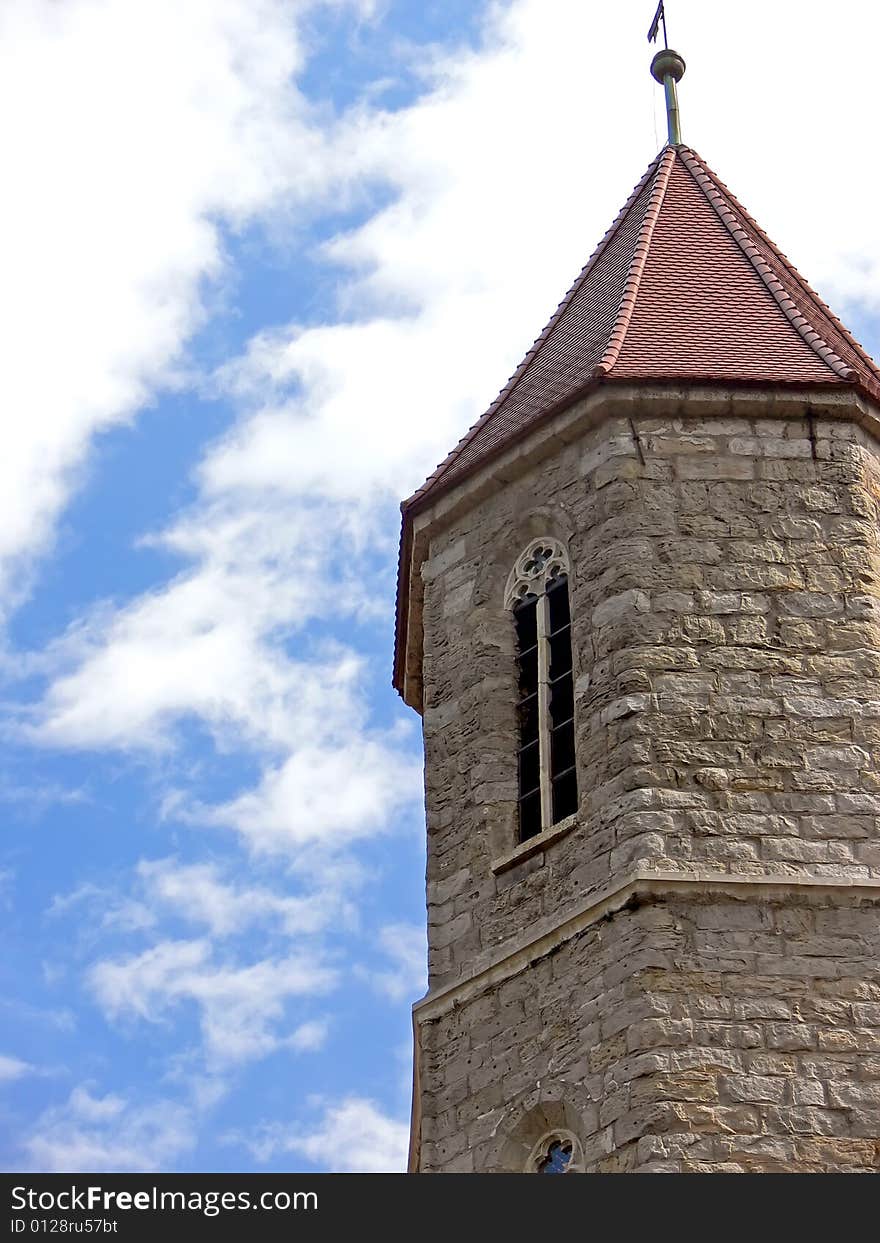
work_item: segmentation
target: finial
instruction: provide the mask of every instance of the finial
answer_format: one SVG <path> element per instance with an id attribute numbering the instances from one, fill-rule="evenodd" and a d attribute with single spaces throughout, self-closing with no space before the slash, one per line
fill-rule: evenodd
<path id="1" fill-rule="evenodd" d="M 683 76 L 686 68 L 684 59 L 676 52 L 668 47 L 664 1 L 660 1 L 648 33 L 649 42 L 656 41 L 662 23 L 664 48 L 655 55 L 651 64 L 651 72 L 656 81 L 664 85 L 668 127 L 668 141 L 670 145 L 680 145 L 682 140 L 676 86 Z"/>

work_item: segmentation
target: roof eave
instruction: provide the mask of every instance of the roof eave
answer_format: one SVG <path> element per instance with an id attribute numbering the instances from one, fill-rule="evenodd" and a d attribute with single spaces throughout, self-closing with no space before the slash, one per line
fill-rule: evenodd
<path id="1" fill-rule="evenodd" d="M 596 377 L 573 396 L 547 409 L 541 417 L 509 440 L 493 448 L 492 452 L 444 484 L 440 479 L 428 495 L 415 494 L 401 504 L 401 534 L 399 548 L 394 655 L 392 685 L 407 705 L 421 713 L 423 705 L 421 679 L 409 676 L 408 664 L 410 631 L 414 519 L 495 463 L 509 451 L 544 429 L 548 423 L 603 388 L 614 389 L 630 388 L 645 394 L 663 394 L 714 389 L 727 393 L 779 391 L 794 399 L 801 395 L 818 400 L 824 395 L 848 393 L 867 399 L 876 417 L 872 419 L 874 434 L 880 436 L 880 387 L 875 391 L 859 381 L 831 380 L 827 383 L 773 382 L 722 377 L 654 377 L 636 378 L 614 375 Z"/>

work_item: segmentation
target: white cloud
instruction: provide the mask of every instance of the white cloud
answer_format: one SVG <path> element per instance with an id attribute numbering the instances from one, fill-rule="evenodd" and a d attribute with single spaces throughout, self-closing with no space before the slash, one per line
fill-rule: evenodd
<path id="1" fill-rule="evenodd" d="M 120 1096 L 109 1094 L 102 1097 L 93 1094 L 89 1085 L 80 1085 L 73 1090 L 66 1103 L 47 1109 L 38 1119 L 32 1131 L 21 1143 L 30 1167 L 41 1172 L 112 1171 L 154 1171 L 166 1168 L 178 1157 L 194 1147 L 196 1136 L 193 1115 L 186 1106 L 163 1099 L 146 1105 L 132 1104 Z"/>
<path id="2" fill-rule="evenodd" d="M 9 1082 L 34 1073 L 34 1067 L 29 1063 L 15 1057 L 0 1054 L 0 1082 Z"/>
<path id="3" fill-rule="evenodd" d="M 165 913 L 173 913 L 193 923 L 205 925 L 214 937 L 234 936 L 255 925 L 276 925 L 287 936 L 319 933 L 330 923 L 338 926 L 354 919 L 354 910 L 341 894 L 323 890 L 301 896 L 283 895 L 259 885 L 234 885 L 222 880 L 219 866 L 214 863 L 182 864 L 173 859 L 142 861 L 137 870 L 144 886 L 151 910 L 158 906 Z"/>
<path id="4" fill-rule="evenodd" d="M 653 154 L 658 90 L 648 77 L 644 22 L 629 6 L 579 6 L 548 0 L 494 6 L 484 49 L 434 57 L 426 96 L 394 114 L 359 105 L 340 126 L 309 114 L 287 78 L 302 58 L 292 20 L 303 6 L 278 0 L 161 0 L 139 8 L 119 0 L 77 1 L 6 8 L 0 95 L 6 115 L 34 114 L 19 161 L 5 240 L 10 324 L 6 400 L 15 417 L 0 477 L 0 563 L 41 550 L 96 430 L 129 417 L 158 387 L 173 380 L 183 343 L 206 312 L 204 281 L 222 272 L 222 226 L 313 207 L 327 188 L 389 187 L 391 202 L 323 250 L 341 290 L 337 315 L 258 333 L 243 357 L 221 368 L 215 383 L 239 407 L 239 423 L 202 455 L 194 505 L 152 540 L 180 558 L 181 571 L 161 588 L 84 616 L 48 655 L 52 680 L 30 732 L 48 746 L 149 751 L 166 760 L 182 747 L 178 725 L 195 719 L 208 729 L 219 755 L 245 753 L 261 765 L 254 783 L 223 801 L 190 778 L 185 755 L 164 806 L 181 820 L 235 830 L 253 854 L 291 855 L 299 867 L 319 844 L 338 850 L 406 815 L 419 796 L 411 738 L 378 727 L 368 708 L 376 670 L 356 650 L 355 621 L 386 619 L 384 682 L 390 657 L 391 503 L 420 481 L 500 388 Z M 873 148 L 873 57 L 878 11 L 858 6 L 859 39 L 845 18 L 823 24 L 822 106 L 778 108 L 782 55 L 801 68 L 814 58 L 817 3 L 806 4 L 795 27 L 784 10 L 742 0 L 740 27 L 761 26 L 748 72 L 736 41 L 717 38 L 722 15 L 681 0 L 673 33 L 691 64 L 681 91 L 685 133 L 820 287 L 848 301 L 878 307 L 880 242 L 875 219 L 880 165 L 863 156 Z M 207 940 L 163 940 L 141 954 L 95 964 L 89 981 L 108 1016 L 163 1021 L 178 1007 L 195 1006 L 212 1067 L 322 1041 L 321 1019 L 288 1026 L 287 1000 L 331 988 L 335 973 L 311 955 L 223 960 Z M 315 912 L 255 882 L 235 885 L 208 865 L 146 867 L 128 925 L 141 928 L 180 910 L 187 880 L 192 886 L 191 920 L 219 938 L 242 931 L 253 899 L 267 925 L 307 932 Z M 356 1096 L 329 1108 L 313 1131 L 272 1132 L 265 1152 L 292 1151 L 336 1168 L 403 1168 L 406 1127 Z M 48 1121 L 43 1133 L 100 1150 L 110 1124 L 137 1137 L 165 1133 L 125 1103 L 99 1121 L 82 1099 Z M 395 1001 L 417 977 L 416 937 L 387 930 L 392 966 L 374 979 Z M 332 621 L 350 628 L 349 647 L 313 640 Z M 817 152 L 834 152 L 834 175 L 817 174 Z M 174 1114 L 168 1152 L 187 1130 Z M 730 93 L 747 71 L 749 91 Z"/>
<path id="5" fill-rule="evenodd" d="M 352 1095 L 337 1104 L 326 1106 L 319 1122 L 309 1131 L 274 1123 L 265 1126 L 255 1135 L 243 1141 L 261 1163 L 266 1163 L 279 1154 L 295 1153 L 305 1157 L 321 1170 L 337 1173 L 361 1173 L 406 1172 L 409 1128 L 407 1123 L 388 1116 L 372 1101 Z"/>
<path id="6" fill-rule="evenodd" d="M 302 885 L 301 893 L 285 892 L 275 885 L 241 882 L 216 862 L 185 863 L 171 857 L 138 863 L 129 892 L 90 882 L 52 900 L 47 913 L 56 918 L 74 917 L 78 947 L 94 958 L 85 976 L 89 991 L 110 1021 L 173 1024 L 195 1009 L 200 1022 L 201 1046 L 174 1054 L 192 1094 L 195 1073 L 202 1074 L 208 1093 L 226 1090 L 229 1069 L 285 1049 L 297 1054 L 317 1052 L 324 1046 L 331 1026 L 327 1016 L 296 1022 L 296 1004 L 333 990 L 340 973 L 327 957 L 326 934 L 351 932 L 359 917 L 348 890 L 363 880 L 360 871 L 347 868 L 304 868 L 302 876 L 288 875 L 288 882 Z M 137 953 L 94 960 L 95 940 L 119 935 L 146 934 L 154 943 Z M 169 928 L 174 922 L 195 925 L 209 934 L 192 940 L 170 939 Z"/>
<path id="7" fill-rule="evenodd" d="M 71 747 L 134 746 L 160 750 L 168 745 L 171 725 L 192 713 L 202 717 L 221 739 L 234 735 L 236 742 L 281 747 L 315 736 L 326 737 L 340 717 L 363 719 L 363 710 L 352 690 L 361 664 L 353 653 L 328 646 L 308 663 L 289 658 L 284 641 L 304 624 L 322 596 L 310 588 L 321 579 L 318 536 L 303 519 L 266 512 L 243 515 L 223 526 L 204 514 L 206 553 L 196 571 L 178 576 L 164 589 L 145 595 L 116 613 L 99 610 L 57 645 L 56 660 L 76 667 L 52 683 L 39 736 L 46 742 Z M 172 547 L 183 539 L 180 525 L 167 538 Z M 333 607 L 329 600 L 322 601 L 325 612 Z"/>
<path id="8" fill-rule="evenodd" d="M 368 739 L 355 737 L 343 745 L 332 748 L 301 746 L 280 767 L 266 770 L 259 786 L 228 803 L 196 815 L 205 822 L 237 829 L 255 850 L 273 853 L 314 842 L 331 846 L 371 834 L 387 824 L 390 816 L 402 805 L 414 803 L 421 793 L 421 768 L 411 757 Z"/>
<path id="9" fill-rule="evenodd" d="M 0 777 L 0 803 L 6 803 L 14 806 L 16 816 L 20 818 L 37 818 L 48 808 L 61 805 L 71 805 L 88 803 L 91 799 L 83 788 L 67 788 L 52 782 L 16 783 Z"/>
<path id="10" fill-rule="evenodd" d="M 424 994 L 427 984 L 427 946 L 425 926 L 401 922 L 385 925 L 379 932 L 379 946 L 391 964 L 390 968 L 375 970 L 359 965 L 359 973 L 394 1002 L 414 1001 Z"/>
<path id="11" fill-rule="evenodd" d="M 44 703 L 38 733 L 59 746 L 167 746 L 173 723 L 193 715 L 208 723 L 220 745 L 263 744 L 288 751 L 270 758 L 258 787 L 205 814 L 214 823 L 234 823 L 263 846 L 308 837 L 310 819 L 329 810 L 306 769 L 313 764 L 357 787 L 364 814 L 356 826 L 344 810 L 335 826 L 343 837 L 373 829 L 404 759 L 383 741 L 364 742 L 370 728 L 360 707 L 345 735 L 335 727 L 350 711 L 366 673 L 350 651 L 323 659 L 304 638 L 306 622 L 353 618 L 370 600 L 371 544 L 389 560 L 393 538 L 376 509 L 416 485 L 496 392 L 606 226 L 655 149 L 651 114 L 659 95 L 648 73 L 644 31 L 624 5 L 597 13 L 553 0 L 492 7 L 483 49 L 434 57 L 427 94 L 394 114 L 364 104 L 325 137 L 313 182 L 322 186 L 343 168 L 351 188 L 385 182 L 395 196 L 357 228 L 328 242 L 324 256 L 344 270 L 337 321 L 259 333 L 244 357 L 222 369 L 218 381 L 242 408 L 241 422 L 206 452 L 198 472 L 201 491 L 195 506 L 159 539 L 191 564 L 163 589 L 91 619 L 58 648 L 63 667 Z M 815 230 L 814 219 L 844 219 L 840 178 L 810 179 L 811 212 L 800 211 L 801 188 L 764 168 L 767 160 L 811 162 L 818 131 L 836 123 L 824 108 L 806 126 L 797 110 L 777 119 L 787 147 L 740 142 L 778 87 L 768 72 L 732 110 L 718 83 L 742 53 L 718 42 L 704 7 L 683 3 L 675 18 L 695 67 L 681 88 L 686 125 L 711 137 L 704 153 L 743 171 L 735 188 L 774 207 L 811 271 L 850 297 L 875 298 L 872 276 L 880 257 L 869 192 L 845 196 L 847 229 Z M 847 41 L 846 54 L 825 64 L 823 90 L 849 100 L 854 113 L 871 77 L 852 72 L 852 58 L 869 54 Z M 797 27 L 761 8 L 762 41 L 778 53 L 783 30 L 791 56 L 806 55 L 808 21 Z M 856 124 L 836 130 L 832 147 L 842 167 L 859 166 L 870 184 L 879 174 L 860 159 L 866 136 Z M 604 99 L 614 125 L 583 124 Z M 605 50 L 583 78 L 584 53 L 599 41 Z M 316 733 L 333 741 L 305 756 Z M 365 744 L 381 748 L 359 766 Z M 862 275 L 846 257 L 859 251 Z"/>
<path id="12" fill-rule="evenodd" d="M 325 1044 L 329 1034 L 329 1022 L 325 1020 L 310 1020 L 300 1025 L 294 1032 L 289 1041 L 289 1047 L 298 1052 L 315 1052 L 320 1050 Z"/>
<path id="13" fill-rule="evenodd" d="M 116 615 L 107 626 L 78 632 L 71 641 L 82 663 L 54 683 L 42 707 L 44 718 L 37 735 L 45 743 L 78 747 L 136 747 L 168 751 L 174 740 L 174 724 L 195 714 L 209 727 L 219 750 L 248 749 L 266 757 L 260 784 L 219 806 L 206 805 L 185 790 L 167 800 L 166 809 L 184 820 L 234 828 L 258 852 L 291 852 L 311 841 L 329 849 L 387 826 L 398 811 L 417 804 L 421 794 L 421 766 L 407 744 L 412 732 L 394 735 L 369 730 L 365 705 L 365 664 L 352 651 L 323 643 L 310 659 L 292 658 L 275 634 L 278 627 L 298 623 L 297 592 L 289 584 L 275 592 L 279 573 L 264 581 L 261 565 L 242 575 L 238 592 L 213 582 L 210 568 L 136 603 Z"/>
<path id="14" fill-rule="evenodd" d="M 0 10 L 0 109 L 13 123 L 4 132 L 4 188 L 0 252 L 0 322 L 4 344 L 2 402 L 6 415 L 0 478 L 0 602 L 7 608 L 22 592 L 11 575 L 47 546 L 57 514 L 80 477 L 90 442 L 100 430 L 129 419 L 161 385 L 172 382 L 183 344 L 204 319 L 210 295 L 204 282 L 221 277 L 225 263 L 223 228 L 238 228 L 276 208 L 295 213 L 335 180 L 332 152 L 293 81 L 304 62 L 297 22 L 321 0 L 156 0 L 144 6 L 124 0 L 10 0 Z"/>
<path id="15" fill-rule="evenodd" d="M 267 331 L 255 338 L 245 358 L 225 370 L 228 385 L 257 409 L 207 456 L 201 471 L 209 496 L 268 489 L 342 499 L 404 494 L 418 483 L 495 395 L 543 324 L 656 150 L 651 115 L 660 95 L 647 70 L 648 52 L 640 22 L 627 6 L 573 6 L 560 0 L 526 0 L 494 8 L 485 51 L 441 56 L 433 65 L 435 88 L 412 106 L 393 114 L 361 112 L 350 131 L 353 170 L 388 182 L 398 195 L 359 228 L 328 243 L 324 254 L 346 270 L 345 313 L 338 323 Z M 678 5 L 675 24 L 694 68 L 680 88 L 685 125 L 707 158 L 736 175 L 734 188 L 778 227 L 779 238 L 831 294 L 880 306 L 880 247 L 874 209 L 880 176 L 873 164 L 864 174 L 870 184 L 851 194 L 845 177 L 811 176 L 816 151 L 825 148 L 860 170 L 872 142 L 871 41 L 865 28 L 855 49 L 847 21 L 832 22 L 838 56 L 823 51 L 823 108 L 777 110 L 781 47 L 793 63 L 810 63 L 816 31 L 806 16 L 793 28 L 787 13 L 751 1 L 738 11 L 747 27 L 751 10 L 762 31 L 761 48 L 747 54 L 766 67 L 731 109 L 728 83 L 741 80 L 744 52 L 737 42 L 718 40 L 718 20 L 696 3 Z M 880 32 L 880 17 L 859 5 L 858 22 Z M 769 115 L 778 141 L 743 142 L 743 134 L 770 132 Z M 839 221 L 838 227 L 815 228 L 816 220 Z"/>
<path id="16" fill-rule="evenodd" d="M 319 962 L 315 953 L 291 954 L 279 959 L 264 959 L 244 965 L 214 959 L 210 943 L 204 940 L 162 941 L 142 953 L 115 960 L 99 960 L 88 972 L 89 987 L 105 1014 L 112 1019 L 131 1017 L 147 1021 L 160 1021 L 181 1004 L 195 1004 L 198 1008 L 205 1055 L 209 1069 L 215 1070 L 263 1057 L 283 1047 L 306 1049 L 314 1042 L 315 1030 L 288 1036 L 283 1031 L 288 1000 L 323 994 L 331 990 L 337 982 L 337 971 Z"/>
<path id="17" fill-rule="evenodd" d="M 111 933 L 151 935 L 174 920 L 197 926 L 216 940 L 239 938 L 249 932 L 276 941 L 280 938 L 296 940 L 299 946 L 331 928 L 338 933 L 356 929 L 359 912 L 348 891 L 363 880 L 360 871 L 328 871 L 303 869 L 304 877 L 287 876 L 288 886 L 300 885 L 303 892 L 284 892 L 260 883 L 241 883 L 225 878 L 229 869 L 214 861 L 187 863 L 172 857 L 141 861 L 136 867 L 130 892 L 88 882 L 65 894 L 54 895 L 46 914 L 57 919 L 76 914 L 83 943 L 90 946 L 97 935 Z M 251 938 L 247 947 L 252 951 L 259 942 Z"/>
<path id="18" fill-rule="evenodd" d="M 819 26 L 827 12 L 820 0 L 809 0 L 798 6 L 796 22 L 787 5 L 768 5 L 752 0 L 737 10 L 741 31 L 760 29 L 761 39 L 719 38 L 722 12 L 707 20 L 706 7 L 697 0 L 685 0 L 675 24 L 689 68 L 680 89 L 686 140 L 697 148 L 773 238 L 836 309 L 847 312 L 857 305 L 880 314 L 880 235 L 876 227 L 876 198 L 880 185 L 880 166 L 869 160 L 855 194 L 852 170 L 863 164 L 862 152 L 875 146 L 875 116 L 867 93 L 876 42 L 880 34 L 880 10 L 856 0 L 842 0 L 832 19 Z M 782 83 L 793 84 L 819 53 L 823 61 L 822 101 L 803 93 L 794 107 L 779 107 Z M 822 175 L 816 163 L 820 152 L 835 151 L 835 172 Z M 750 87 L 745 93 L 735 87 L 745 73 Z M 880 325 L 873 350 L 880 354 Z"/>
<path id="19" fill-rule="evenodd" d="M 259 333 L 243 358 L 222 368 L 217 381 L 243 409 L 239 423 L 203 455 L 196 504 L 157 539 L 190 564 L 163 588 L 85 620 L 56 648 L 58 671 L 34 728 L 43 742 L 70 747 L 170 748 L 176 723 L 195 717 L 208 725 L 219 748 L 260 750 L 265 762 L 258 783 L 216 807 L 188 788 L 167 805 L 183 817 L 235 828 L 258 850 L 288 851 L 318 837 L 339 844 L 383 827 L 417 797 L 417 772 L 405 740 L 377 736 L 363 705 L 368 669 L 352 650 L 323 651 L 309 641 L 309 623 L 353 621 L 375 600 L 376 552 L 385 562 L 377 590 L 387 611 L 393 538 L 380 509 L 417 483 L 499 388 L 656 148 L 649 115 L 659 96 L 647 72 L 644 33 L 624 6 L 597 14 L 553 0 L 492 7 L 482 49 L 434 56 L 426 95 L 394 114 L 363 104 L 319 140 L 309 133 L 316 164 L 294 191 L 275 168 L 271 191 L 303 201 L 344 173 L 351 191 L 383 182 L 393 190 L 392 200 L 351 231 L 328 241 L 324 256 L 344 272 L 337 320 Z M 815 230 L 814 219 L 844 218 L 839 178 L 810 179 L 811 213 L 799 209 L 801 189 L 763 166 L 800 152 L 809 168 L 818 130 L 834 124 L 825 108 L 807 125 L 779 116 L 787 148 L 739 141 L 777 87 L 768 73 L 732 111 L 718 83 L 742 53 L 708 38 L 705 8 L 684 2 L 675 18 L 694 68 L 681 87 L 685 124 L 711 138 L 704 153 L 743 170 L 736 188 L 751 202 L 751 190 L 787 222 L 809 270 L 852 297 L 872 298 L 880 249 L 868 192 L 846 196 L 847 229 Z M 862 40 L 826 66 L 822 89 L 858 104 L 863 85 L 852 71 L 852 56 L 868 55 Z M 783 16 L 760 10 L 764 40 L 778 50 L 784 24 L 790 55 L 806 54 L 808 21 L 792 33 Z M 841 167 L 861 167 L 868 183 L 879 174 L 860 159 L 866 136 L 850 125 L 831 143 Z M 583 125 L 604 99 L 614 125 Z M 584 52 L 599 40 L 606 50 L 583 75 Z M 846 257 L 859 250 L 862 277 Z M 288 68 L 298 58 L 288 33 Z"/>
<path id="20" fill-rule="evenodd" d="M 31 736 L 53 746 L 142 748 L 159 753 L 173 749 L 176 724 L 196 715 L 210 730 L 219 751 L 248 749 L 266 758 L 258 786 L 218 806 L 207 805 L 185 789 L 165 804 L 178 818 L 237 829 L 254 851 L 287 853 L 316 840 L 329 849 L 389 825 L 397 813 L 421 799 L 421 769 L 409 746 L 412 729 L 396 735 L 370 729 L 366 700 L 368 666 L 353 650 L 324 640 L 312 645 L 302 634 L 302 627 L 316 611 L 333 614 L 336 621 L 362 606 L 358 589 L 349 593 L 327 541 L 341 526 L 287 506 L 273 513 L 260 504 L 259 512 L 244 512 L 224 524 L 203 515 L 204 529 L 190 516 L 167 534 L 168 545 L 202 556 L 197 568 L 115 613 L 99 612 L 57 644 L 55 660 L 68 667 L 51 685 Z"/>

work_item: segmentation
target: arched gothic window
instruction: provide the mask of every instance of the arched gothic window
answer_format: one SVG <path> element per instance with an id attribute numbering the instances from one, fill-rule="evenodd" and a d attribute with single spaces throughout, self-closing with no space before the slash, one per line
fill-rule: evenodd
<path id="1" fill-rule="evenodd" d="M 570 1131 L 558 1131 L 544 1135 L 533 1148 L 525 1166 L 525 1173 L 555 1174 L 580 1173 L 585 1172 L 584 1158 L 580 1143 Z"/>
<path id="2" fill-rule="evenodd" d="M 571 1160 L 572 1153 L 570 1144 L 566 1144 L 561 1140 L 554 1140 L 547 1147 L 547 1152 L 542 1154 L 538 1162 L 537 1172 L 544 1174 L 559 1174 L 566 1173 Z"/>
<path id="3" fill-rule="evenodd" d="M 545 537 L 531 541 L 519 557 L 508 580 L 505 601 L 512 611 L 516 628 L 519 683 L 518 715 L 519 719 L 519 839 L 526 840 L 575 812 L 577 807 L 571 631 L 568 582 L 569 568 L 567 554 L 558 540 Z"/>

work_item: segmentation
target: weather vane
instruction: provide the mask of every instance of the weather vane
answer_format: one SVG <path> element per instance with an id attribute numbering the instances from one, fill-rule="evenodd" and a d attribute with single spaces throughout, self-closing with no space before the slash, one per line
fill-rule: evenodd
<path id="1" fill-rule="evenodd" d="M 662 24 L 664 47 L 654 56 L 651 66 L 652 77 L 664 86 L 668 128 L 668 143 L 674 146 L 682 143 L 676 85 L 681 79 L 685 71 L 685 61 L 678 53 L 668 47 L 664 1 L 660 0 L 648 33 L 648 41 L 656 42 Z"/>
<path id="2" fill-rule="evenodd" d="M 668 49 L 668 39 L 667 34 L 664 1 L 660 0 L 648 33 L 648 42 L 656 42 L 661 24 L 663 30 L 664 48 Z"/>

